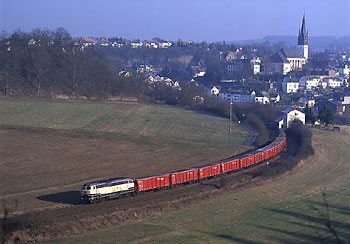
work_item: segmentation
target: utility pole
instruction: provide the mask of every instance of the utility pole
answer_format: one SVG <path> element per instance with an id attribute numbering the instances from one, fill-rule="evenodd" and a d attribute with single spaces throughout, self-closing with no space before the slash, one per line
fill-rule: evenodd
<path id="1" fill-rule="evenodd" d="M 230 103 L 229 110 L 230 108 L 229 115 L 229 132 L 233 131 L 232 130 L 231 126 L 232 116 L 232 101 L 230 101 Z"/>

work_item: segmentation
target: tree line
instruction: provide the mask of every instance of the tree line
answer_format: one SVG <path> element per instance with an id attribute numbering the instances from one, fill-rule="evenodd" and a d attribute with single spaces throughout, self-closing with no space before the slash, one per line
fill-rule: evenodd
<path id="1" fill-rule="evenodd" d="M 13 94 L 22 95 L 37 95 L 47 97 L 53 97 L 58 94 L 62 94 L 72 96 L 78 96 L 105 98 L 109 96 L 116 96 L 123 95 L 128 96 L 142 93 L 143 85 L 142 80 L 118 75 L 120 69 L 111 63 L 111 62 L 101 50 L 95 49 L 88 49 L 82 50 L 80 45 L 74 40 L 66 30 L 61 27 L 53 31 L 48 30 L 36 29 L 29 33 L 26 33 L 19 30 L 9 35 L 3 35 L 0 41 L 0 93 L 5 96 Z"/>

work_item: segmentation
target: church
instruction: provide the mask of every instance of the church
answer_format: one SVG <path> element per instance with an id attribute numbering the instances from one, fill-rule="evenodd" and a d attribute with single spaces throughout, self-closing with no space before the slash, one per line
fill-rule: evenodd
<path id="1" fill-rule="evenodd" d="M 305 17 L 305 13 L 303 16 L 301 29 L 299 29 L 298 40 L 298 48 L 283 48 L 270 57 L 269 61 L 266 65 L 266 73 L 277 73 L 285 75 L 294 70 L 302 70 L 303 66 L 307 63 L 308 57 L 308 32 L 306 28 Z"/>

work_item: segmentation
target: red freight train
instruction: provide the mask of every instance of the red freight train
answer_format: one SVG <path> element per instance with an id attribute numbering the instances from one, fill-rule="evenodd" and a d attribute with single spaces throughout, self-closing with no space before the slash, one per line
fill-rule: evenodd
<path id="1" fill-rule="evenodd" d="M 285 134 L 281 129 L 279 136 L 271 143 L 253 152 L 247 153 L 222 160 L 212 164 L 209 164 L 193 168 L 180 170 L 178 171 L 151 176 L 138 178 L 134 180 L 134 193 L 149 191 L 169 187 L 176 185 L 194 182 L 218 176 L 224 173 L 230 173 L 270 159 L 280 153 L 285 147 L 287 143 Z M 115 193 L 119 195 L 119 192 Z"/>

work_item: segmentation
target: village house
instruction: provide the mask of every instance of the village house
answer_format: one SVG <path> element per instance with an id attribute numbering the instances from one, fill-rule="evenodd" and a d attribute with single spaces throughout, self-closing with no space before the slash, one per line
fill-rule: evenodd
<path id="1" fill-rule="evenodd" d="M 236 91 L 232 93 L 231 97 L 231 101 L 234 103 L 255 103 L 255 98 L 256 92 L 254 91 L 250 92 L 246 91 Z"/>
<path id="2" fill-rule="evenodd" d="M 139 41 L 133 41 L 135 42 L 131 42 L 131 48 L 141 48 L 143 46 L 143 42 Z"/>
<path id="3" fill-rule="evenodd" d="M 283 111 L 282 110 L 282 115 L 278 117 L 275 121 L 275 123 L 277 123 L 279 129 L 283 129 L 282 128 L 285 130 L 289 127 L 292 121 L 296 119 L 300 120 L 304 125 L 305 123 L 305 113 L 302 112 L 294 108 L 289 108 Z"/>
<path id="4" fill-rule="evenodd" d="M 299 79 L 299 86 L 305 88 L 307 90 L 311 90 L 316 88 L 320 86 L 322 80 L 320 76 L 304 76 Z"/>
<path id="5" fill-rule="evenodd" d="M 299 87 L 299 79 L 295 77 L 286 77 L 283 79 L 282 86 L 283 92 L 288 94 L 291 93 L 296 93 L 298 91 Z"/>
<path id="6" fill-rule="evenodd" d="M 124 47 L 124 43 L 120 41 L 117 39 L 111 38 L 113 39 L 108 39 L 108 44 L 113 47 L 116 47 L 121 48 L 123 45 Z"/>
<path id="7" fill-rule="evenodd" d="M 160 42 L 159 44 L 159 48 L 168 48 L 172 46 L 172 43 L 167 41 L 165 42 Z"/>
<path id="8" fill-rule="evenodd" d="M 327 87 L 330 88 L 341 88 L 344 84 L 344 80 L 340 77 L 325 77 L 323 81 L 327 83 Z"/>
<path id="9" fill-rule="evenodd" d="M 151 48 L 158 48 L 158 44 L 154 42 L 147 42 L 145 45 L 146 47 Z"/>
<path id="10" fill-rule="evenodd" d="M 88 38 L 84 38 L 81 40 L 82 48 L 87 48 L 85 47 L 93 46 L 97 44 L 97 40 L 95 38 L 89 37 Z"/>
<path id="11" fill-rule="evenodd" d="M 266 96 L 259 92 L 256 92 L 255 97 L 255 103 L 265 104 L 269 104 L 270 102 L 270 101 L 269 97 Z"/>
<path id="12" fill-rule="evenodd" d="M 218 86 L 213 86 L 210 90 L 209 92 L 211 96 L 218 96 L 220 92 L 220 89 L 222 89 Z"/>
<path id="13" fill-rule="evenodd" d="M 349 78 L 350 72 L 350 70 L 347 64 L 342 68 L 341 69 L 341 75 L 342 75 L 347 78 Z"/>
<path id="14" fill-rule="evenodd" d="M 258 57 L 257 59 L 253 59 L 250 61 L 251 67 L 253 71 L 254 76 L 255 75 L 260 73 L 261 71 L 261 61 Z"/>
<path id="15" fill-rule="evenodd" d="M 304 96 L 300 98 L 298 102 L 300 107 L 304 107 L 309 106 L 307 107 L 311 108 L 315 106 L 315 99 L 311 97 L 307 96 Z"/>
<path id="16" fill-rule="evenodd" d="M 279 102 L 281 98 L 279 94 L 275 93 L 270 93 L 269 97 L 270 101 L 270 103 L 277 103 Z"/>

